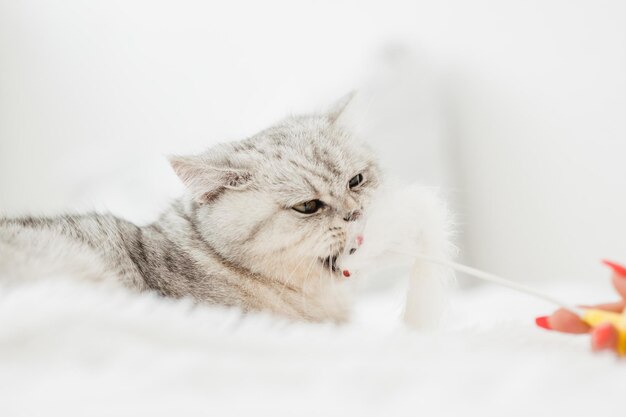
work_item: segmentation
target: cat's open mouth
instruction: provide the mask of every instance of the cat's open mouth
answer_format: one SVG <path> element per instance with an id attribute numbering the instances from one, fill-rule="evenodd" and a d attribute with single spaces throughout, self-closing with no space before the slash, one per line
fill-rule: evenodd
<path id="1" fill-rule="evenodd" d="M 339 272 L 339 268 L 337 264 L 338 254 L 332 254 L 334 255 L 329 255 L 328 257 L 321 259 L 320 260 L 320 261 L 324 267 L 325 268 L 329 269 L 334 273 L 335 273 Z"/>

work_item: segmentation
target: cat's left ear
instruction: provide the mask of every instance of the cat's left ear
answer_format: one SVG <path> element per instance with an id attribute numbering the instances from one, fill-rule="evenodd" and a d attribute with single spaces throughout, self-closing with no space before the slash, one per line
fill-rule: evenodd
<path id="1" fill-rule="evenodd" d="M 331 124 L 333 124 L 337 121 L 353 99 L 357 93 L 355 89 L 334 103 L 330 110 L 327 114 L 327 117 Z"/>
<path id="2" fill-rule="evenodd" d="M 168 159 L 173 169 L 197 201 L 202 204 L 207 203 L 213 200 L 226 189 L 235 190 L 242 190 L 246 188 L 250 185 L 252 177 L 251 173 L 247 170 L 234 168 L 226 164 L 220 164 L 213 160 L 209 160 L 202 156 L 170 156 Z"/>

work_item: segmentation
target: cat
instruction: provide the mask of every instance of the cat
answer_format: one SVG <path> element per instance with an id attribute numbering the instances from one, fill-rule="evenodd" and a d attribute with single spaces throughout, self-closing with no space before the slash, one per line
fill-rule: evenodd
<path id="1" fill-rule="evenodd" d="M 171 167 L 185 185 L 186 193 L 174 202 L 154 223 L 141 227 L 109 214 L 66 215 L 48 218 L 0 218 L 0 275 L 22 280 L 44 271 L 47 276 L 69 273 L 82 279 L 118 283 L 137 291 L 154 291 L 165 297 L 190 298 L 197 302 L 237 307 L 244 311 L 265 311 L 295 320 L 345 322 L 349 316 L 349 303 L 342 284 L 345 280 L 340 267 L 343 258 L 356 249 L 355 239 L 362 227 L 364 214 L 380 180 L 380 168 L 371 149 L 356 140 L 339 120 L 351 97 L 346 97 L 325 113 L 289 117 L 245 140 L 220 144 L 199 155 L 170 157 Z"/>

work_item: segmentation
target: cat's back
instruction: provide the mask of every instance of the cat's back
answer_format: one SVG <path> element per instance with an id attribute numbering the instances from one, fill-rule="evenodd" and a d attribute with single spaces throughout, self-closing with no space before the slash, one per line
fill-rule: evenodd
<path id="1" fill-rule="evenodd" d="M 118 271 L 126 265 L 122 240 L 122 236 L 132 231 L 134 225 L 109 214 L 82 214 L 51 217 L 40 217 L 28 216 L 16 218 L 0 218 L 0 278 L 3 282 L 45 279 L 58 276 L 91 281 L 107 281 L 134 286 L 140 285 L 140 282 L 124 282 Z"/>

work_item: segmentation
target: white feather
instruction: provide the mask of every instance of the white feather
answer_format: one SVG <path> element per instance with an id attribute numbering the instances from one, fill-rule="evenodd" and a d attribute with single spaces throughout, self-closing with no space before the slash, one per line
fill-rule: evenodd
<path id="1" fill-rule="evenodd" d="M 396 252 L 393 248 L 403 248 L 410 252 L 418 252 L 442 259 L 448 259 L 457 251 L 451 241 L 453 221 L 448 208 L 436 189 L 413 184 L 408 186 L 391 182 L 378 193 L 372 204 L 363 233 L 364 237 L 363 244 L 355 254 L 346 258 L 342 267 L 359 277 L 379 270 L 403 265 L 411 268 L 411 277 L 407 293 L 404 317 L 405 323 L 414 328 L 424 328 L 431 327 L 437 323 L 445 304 L 446 285 L 453 275 L 450 269 L 427 262 L 417 261 L 413 258 Z"/>

